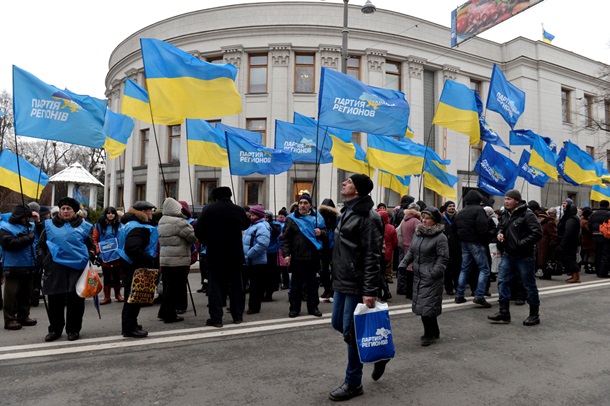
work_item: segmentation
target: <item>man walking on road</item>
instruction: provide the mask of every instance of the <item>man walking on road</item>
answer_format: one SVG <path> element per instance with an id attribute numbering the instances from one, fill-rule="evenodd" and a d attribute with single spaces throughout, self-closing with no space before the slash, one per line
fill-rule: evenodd
<path id="1" fill-rule="evenodd" d="M 212 191 L 212 197 L 216 202 L 206 207 L 201 214 L 195 226 L 195 234 L 203 246 L 207 246 L 206 258 L 209 271 L 208 294 L 209 299 L 208 308 L 210 317 L 206 322 L 206 326 L 222 327 L 223 307 L 228 293 L 230 300 L 231 313 L 234 323 L 238 324 L 242 322 L 245 303 L 245 295 L 241 272 L 244 257 L 242 241 L 242 231 L 250 227 L 250 222 L 243 208 L 234 204 L 230 199 L 232 195 L 231 189 L 227 187 L 218 187 Z"/>
<path id="2" fill-rule="evenodd" d="M 334 401 L 344 401 L 363 394 L 363 389 L 361 384 L 363 367 L 359 357 L 353 322 L 353 313 L 359 303 L 363 303 L 370 307 L 374 307 L 379 286 L 381 257 L 384 231 L 384 227 L 380 216 L 374 209 L 374 204 L 369 194 L 373 187 L 373 183 L 367 175 L 355 174 L 342 183 L 341 193 L 345 201 L 335 234 L 335 247 L 333 253 L 333 278 L 334 301 L 331 320 L 333 328 L 343 334 L 344 340 L 347 344 L 348 361 L 344 383 L 330 393 L 329 398 Z M 372 377 L 376 381 L 382 377 L 388 360 L 376 362 Z"/>
<path id="3" fill-rule="evenodd" d="M 510 284 L 518 271 L 527 294 L 527 302 L 530 307 L 529 317 L 524 320 L 523 325 L 532 326 L 540 323 L 539 316 L 539 310 L 540 300 L 535 278 L 536 262 L 536 245 L 542 237 L 542 228 L 536 216 L 527 206 L 526 202 L 521 199 L 521 193 L 514 189 L 506 192 L 504 206 L 505 210 L 499 224 L 497 237 L 503 254 L 499 266 L 498 284 L 500 311 L 487 318 L 493 323 L 509 323 L 511 319 L 509 309 L 509 305 L 511 297 Z"/>

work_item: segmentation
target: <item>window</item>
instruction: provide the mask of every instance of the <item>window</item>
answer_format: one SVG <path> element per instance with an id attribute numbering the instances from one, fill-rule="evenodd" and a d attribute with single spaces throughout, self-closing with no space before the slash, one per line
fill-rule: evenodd
<path id="1" fill-rule="evenodd" d="M 347 74 L 354 78 L 358 80 L 360 80 L 360 58 L 356 58 L 350 57 L 347 62 Z"/>
<path id="2" fill-rule="evenodd" d="M 140 165 L 142 166 L 147 165 L 148 158 L 148 154 L 149 138 L 150 131 L 149 129 L 145 129 L 140 131 L 141 146 L 140 159 Z"/>
<path id="3" fill-rule="evenodd" d="M 245 181 L 245 205 L 252 206 L 258 204 L 264 204 L 264 198 L 263 181 Z"/>
<path id="4" fill-rule="evenodd" d="M 251 119 L 247 119 L 246 122 L 246 129 L 252 131 L 258 132 L 262 134 L 262 144 L 266 146 L 266 119 L 262 118 L 253 118 Z"/>
<path id="5" fill-rule="evenodd" d="M 592 127 L 593 125 L 593 96 L 585 95 L 583 99 L 584 104 L 585 124 L 586 127 Z"/>
<path id="6" fill-rule="evenodd" d="M 124 192 L 124 188 L 123 186 L 119 186 L 117 189 L 117 196 L 116 203 L 115 207 L 119 207 L 123 208 L 124 206 L 124 198 L 123 200 Z"/>
<path id="7" fill-rule="evenodd" d="M 607 167 L 610 171 L 610 150 L 607 150 L 606 153 L 606 169 Z"/>
<path id="8" fill-rule="evenodd" d="M 213 202 L 212 197 L 212 190 L 216 188 L 217 187 L 217 183 L 214 179 L 214 181 L 201 181 L 200 184 L 200 198 L 199 203 L 203 205 L 212 203 Z"/>
<path id="9" fill-rule="evenodd" d="M 180 161 L 180 145 L 181 125 L 169 126 L 168 149 L 168 162 L 175 163 Z"/>
<path id="10" fill-rule="evenodd" d="M 135 200 L 137 201 L 142 200 L 146 200 L 146 185 L 147 184 L 144 183 L 140 184 L 136 184 L 135 187 Z"/>
<path id="11" fill-rule="evenodd" d="M 481 83 L 480 81 L 472 80 L 470 82 L 470 86 L 471 90 L 475 91 L 481 95 Z"/>
<path id="12" fill-rule="evenodd" d="M 165 185 L 165 197 L 170 197 L 176 199 L 177 199 L 177 182 L 166 182 Z"/>
<path id="13" fill-rule="evenodd" d="M 562 119 L 564 123 L 571 123 L 570 114 L 571 116 L 570 105 L 570 100 L 571 92 L 568 90 L 564 88 L 561 89 L 562 105 Z"/>
<path id="14" fill-rule="evenodd" d="M 313 191 L 313 181 L 294 181 L 293 190 L 293 194 L 294 202 L 298 201 L 298 197 L 304 193 L 308 192 L 311 195 Z"/>
<path id="15" fill-rule="evenodd" d="M 308 55 L 296 54 L 295 77 L 295 93 L 314 93 L 314 88 L 315 82 L 314 78 L 315 66 L 315 62 L 314 55 Z"/>
<path id="16" fill-rule="evenodd" d="M 595 158 L 595 151 L 593 146 L 586 146 L 586 151 L 591 157 Z"/>
<path id="17" fill-rule="evenodd" d="M 267 93 L 267 55 L 249 55 L 249 82 L 248 93 Z"/>
<path id="18" fill-rule="evenodd" d="M 386 61 L 385 64 L 385 88 L 387 89 L 400 90 L 400 63 L 396 62 Z"/>
<path id="19" fill-rule="evenodd" d="M 610 131 L 610 100 L 606 100 L 604 103 L 604 107 L 605 119 L 604 128 L 602 128 L 606 131 Z"/>

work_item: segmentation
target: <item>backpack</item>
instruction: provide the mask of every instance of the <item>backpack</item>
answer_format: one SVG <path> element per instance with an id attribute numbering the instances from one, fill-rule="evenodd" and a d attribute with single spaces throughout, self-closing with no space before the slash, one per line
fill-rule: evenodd
<path id="1" fill-rule="evenodd" d="M 603 237 L 607 239 L 610 239 L 610 219 L 609 219 L 599 225 L 599 230 Z"/>

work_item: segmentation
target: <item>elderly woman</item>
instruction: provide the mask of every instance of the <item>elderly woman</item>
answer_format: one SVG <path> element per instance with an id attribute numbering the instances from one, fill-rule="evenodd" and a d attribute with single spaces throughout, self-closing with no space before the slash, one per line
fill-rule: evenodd
<path id="1" fill-rule="evenodd" d="M 269 224 L 265 219 L 265 211 L 261 205 L 256 205 L 250 208 L 250 219 L 251 225 L 244 233 L 242 238 L 244 258 L 244 274 L 248 277 L 250 284 L 248 308 L 247 314 L 255 314 L 260 312 L 265 287 L 263 282 L 266 280 L 267 266 L 267 250 L 270 244 L 271 232 L 271 228 Z"/>
<path id="2" fill-rule="evenodd" d="M 443 280 L 445 269 L 449 261 L 449 251 L 447 237 L 443 234 L 444 227 L 441 223 L 441 214 L 435 207 L 429 206 L 422 211 L 422 223 L 417 226 L 410 248 L 398 267 L 404 269 L 412 262 L 414 275 L 412 307 L 413 314 L 420 315 L 424 326 L 424 334 L 421 338 L 421 346 L 429 346 L 434 340 L 439 338 L 440 333 L 436 317 L 441 314 L 442 308 Z"/>
<path id="3" fill-rule="evenodd" d="M 74 199 L 66 196 L 58 202 L 59 215 L 46 221 L 37 246 L 37 259 L 44 269 L 43 285 L 45 294 L 48 295 L 48 314 L 50 325 L 44 341 L 48 342 L 56 340 L 61 336 L 65 325 L 69 342 L 79 339 L 85 307 L 85 299 L 78 296 L 76 292 L 76 283 L 87 264 L 89 260 L 94 258 L 95 246 L 90 237 L 92 225 L 77 215 L 81 205 Z M 66 308 L 66 316 L 64 319 L 64 308 Z"/>

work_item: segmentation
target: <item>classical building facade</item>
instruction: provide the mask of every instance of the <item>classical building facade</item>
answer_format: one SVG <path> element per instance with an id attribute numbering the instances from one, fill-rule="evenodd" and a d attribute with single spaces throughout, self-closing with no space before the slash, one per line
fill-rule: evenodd
<path id="1" fill-rule="evenodd" d="M 349 5 L 348 73 L 371 86 L 397 89 L 404 92 L 411 108 L 410 125 L 416 135 L 414 141 L 432 146 L 442 157 L 452 160 L 447 170 L 461 179 L 456 186 L 458 197 L 467 189 L 476 186 L 477 176 L 472 172 L 481 147 L 470 148 L 468 137 L 431 124 L 445 78 L 461 82 L 478 91 L 485 104 L 494 62 L 502 69 L 509 81 L 527 93 L 526 108 L 517 126 L 550 137 L 559 145 L 568 138 L 606 163 L 608 133 L 597 128 L 593 123 L 606 122 L 610 109 L 601 96 L 600 73 L 609 66 L 548 44 L 519 37 L 502 44 L 479 38 L 474 38 L 451 50 L 449 28 L 396 12 L 380 10 L 371 15 L 361 14 L 360 6 Z M 122 93 L 127 77 L 144 86 L 145 80 L 139 38 L 159 38 L 205 61 L 234 64 L 239 70 L 236 83 L 243 105 L 242 114 L 216 119 L 228 125 L 262 132 L 265 145 L 273 147 L 275 119 L 292 122 L 294 112 L 316 118 L 321 66 L 341 70 L 343 4 L 289 1 L 274 3 L 254 3 L 206 9 L 172 17 L 142 29 L 121 42 L 111 54 L 106 83 L 110 109 L 120 113 Z M 327 197 L 340 202 L 339 189 L 345 174 L 328 164 L 320 166 L 315 187 L 316 169 L 312 164 L 296 164 L 289 172 L 275 176 L 252 175 L 245 177 L 231 176 L 228 169 L 188 165 L 184 126 L 153 126 L 137 121 L 124 155 L 108 161 L 105 185 L 105 204 L 128 208 L 135 200 L 146 199 L 160 206 L 166 193 L 199 206 L 207 202 L 214 187 L 224 185 L 233 188 L 237 204 L 261 204 L 274 211 L 290 205 L 300 191 L 313 189 L 317 203 Z M 589 189 L 550 181 L 544 189 L 525 184 L 519 177 L 516 186 L 527 200 L 534 199 L 547 206 L 556 205 L 567 195 L 573 196 L 580 205 L 589 198 Z M 439 206 L 444 199 L 419 186 L 419 178 L 413 176 L 410 195 Z M 486 119 L 508 144 L 509 127 L 496 112 L 487 112 Z M 377 186 L 372 193 L 374 200 L 397 204 L 399 195 Z M 366 149 L 366 134 L 354 134 L 354 139 Z M 515 147 L 511 157 L 517 163 L 523 147 Z M 502 204 L 501 198 L 496 198 L 496 208 Z"/>

